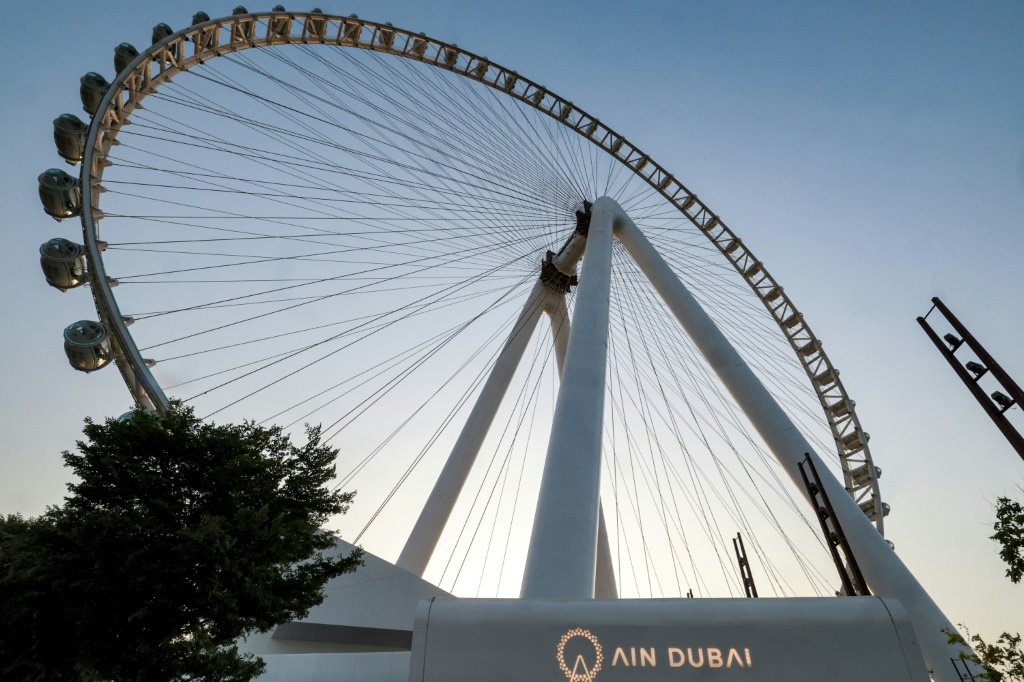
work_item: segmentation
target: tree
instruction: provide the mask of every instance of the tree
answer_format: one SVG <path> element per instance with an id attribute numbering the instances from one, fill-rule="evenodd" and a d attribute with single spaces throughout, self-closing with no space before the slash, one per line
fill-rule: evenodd
<path id="1" fill-rule="evenodd" d="M 982 667 L 984 671 L 973 678 L 979 682 L 1024 682 L 1024 652 L 1021 648 L 1022 638 L 1020 634 L 1012 634 L 1005 632 L 992 644 L 988 643 L 980 635 L 972 634 L 964 625 L 959 626 L 967 636 L 966 638 L 958 632 L 946 632 L 950 642 L 969 645 L 973 650 L 972 654 L 961 654 L 961 658 Z"/>
<path id="2" fill-rule="evenodd" d="M 1019 583 L 1024 575 L 1024 505 L 1006 497 L 1001 497 L 997 499 L 996 512 L 996 521 L 991 539 L 996 540 L 1001 546 L 1000 556 L 1007 565 L 1006 575 L 1014 583 Z"/>
<path id="3" fill-rule="evenodd" d="M 0 520 L 0 678 L 35 680 L 248 680 L 263 671 L 263 661 L 240 653 L 235 643 L 240 637 L 300 617 L 323 599 L 322 589 L 329 579 L 358 567 L 359 552 L 346 556 L 333 552 L 334 536 L 320 527 L 333 515 L 347 511 L 353 494 L 328 490 L 337 451 L 321 443 L 319 428 L 307 428 L 307 444 L 296 448 L 280 430 L 249 423 L 219 426 L 202 422 L 189 408 L 175 407 L 163 418 L 140 411 L 98 425 L 87 419 L 77 453 L 65 452 L 63 458 L 79 480 L 71 484 L 64 505 L 52 507 L 36 519 L 13 516 Z"/>
<path id="4" fill-rule="evenodd" d="M 948 633 L 950 643 L 966 644 L 973 649 L 972 655 L 962 654 L 962 658 L 982 667 L 984 671 L 977 679 L 992 682 L 1024 682 L 1024 651 L 1021 647 L 1022 635 L 1004 632 L 991 644 L 980 635 L 971 633 L 967 628 L 961 625 L 966 638 L 958 632 Z M 1007 565 L 1006 576 L 1014 583 L 1019 583 L 1024 575 L 1024 506 L 1006 497 L 997 498 L 995 532 L 990 538 L 997 541 L 1001 547 L 1000 556 Z"/>

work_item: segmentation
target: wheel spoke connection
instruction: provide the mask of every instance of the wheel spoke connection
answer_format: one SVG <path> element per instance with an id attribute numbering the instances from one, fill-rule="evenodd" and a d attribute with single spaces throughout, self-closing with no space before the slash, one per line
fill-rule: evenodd
<path id="1" fill-rule="evenodd" d="M 547 250 L 558 250 L 575 227 L 575 211 L 601 195 L 613 197 L 642 229 L 821 453 L 836 453 L 818 398 L 775 319 L 706 235 L 641 176 L 552 116 L 454 72 L 382 53 L 327 45 L 280 45 L 222 55 L 161 84 L 131 116 L 105 160 L 102 222 L 105 271 L 117 280 L 119 309 L 135 320 L 131 335 L 165 392 L 217 420 L 253 419 L 297 429 L 305 422 L 322 424 L 326 439 L 340 449 L 337 486 L 359 491 L 358 502 L 339 523 L 343 534 L 386 556 L 397 554 L 404 538 L 383 528 L 409 529 L 535 280 Z M 739 530 L 746 537 L 765 595 L 832 594 L 836 583 L 818 529 L 739 409 L 628 257 L 616 246 L 613 255 L 602 496 L 621 596 L 739 596 L 743 588 L 727 542 Z M 517 594 L 558 381 L 549 332 L 536 333 L 510 389 L 426 575 L 457 594 L 487 596 Z"/>

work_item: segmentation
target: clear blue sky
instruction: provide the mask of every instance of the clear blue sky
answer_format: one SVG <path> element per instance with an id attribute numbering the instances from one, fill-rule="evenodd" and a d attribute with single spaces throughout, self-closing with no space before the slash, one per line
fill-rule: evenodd
<path id="1" fill-rule="evenodd" d="M 1023 495 L 1024 467 L 925 339 L 914 321 L 934 294 L 943 297 L 1019 381 L 1024 379 L 1024 311 L 1018 284 L 1024 232 L 1024 6 L 1017 2 L 818 3 L 685 2 L 589 3 L 359 2 L 323 6 L 323 10 L 385 21 L 458 43 L 541 82 L 599 116 L 655 156 L 719 212 L 778 276 L 825 344 L 857 405 L 883 474 L 883 496 L 893 507 L 886 534 L 950 617 L 985 633 L 1024 628 L 1024 589 L 1003 579 L 991 534 L 992 503 L 1001 494 Z M 66 366 L 59 332 L 68 322 L 94 316 L 84 291 L 61 294 L 45 285 L 37 263 L 37 246 L 52 235 L 72 236 L 73 226 L 56 224 L 40 211 L 34 177 L 48 166 L 63 166 L 52 146 L 51 120 L 60 112 L 80 112 L 78 77 L 91 69 L 111 76 L 112 47 L 123 40 L 146 46 L 152 24 L 163 21 L 179 28 L 200 8 L 214 16 L 229 13 L 235 2 L 198 6 L 142 1 L 131 4 L 58 0 L 41 6 L 22 3 L 7 8 L 8 36 L 0 48 L 6 69 L 2 122 L 6 131 L 2 175 L 5 215 L 4 283 L 0 293 L 7 349 L 0 415 L 6 438 L 0 453 L 0 512 L 36 513 L 61 499 L 65 478 L 58 452 L 74 443 L 83 416 L 117 415 L 128 407 L 128 395 L 113 369 L 86 377 Z M 1019 408 L 1010 416 L 1024 427 Z"/>

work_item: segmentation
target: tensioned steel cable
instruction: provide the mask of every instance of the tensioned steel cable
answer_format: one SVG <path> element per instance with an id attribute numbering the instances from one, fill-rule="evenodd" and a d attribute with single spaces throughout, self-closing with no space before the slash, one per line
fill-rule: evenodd
<path id="1" fill-rule="evenodd" d="M 416 457 L 373 513 L 360 532 L 356 536 L 356 542 L 372 524 L 398 491 L 421 461 L 430 447 L 439 437 L 446 427 L 450 424 L 461 407 L 466 404 L 476 387 L 485 380 L 486 376 L 486 366 L 474 380 L 469 389 L 465 390 L 460 399 L 448 413 Z M 427 401 L 420 405 L 416 412 L 422 409 L 455 377 L 454 373 L 448 380 L 428 397 Z M 483 350 L 482 346 L 459 368 L 456 374 L 467 366 L 470 361 Z M 397 429 L 385 439 L 384 444 L 396 435 Z M 379 445 L 370 455 L 376 455 L 379 451 Z M 402 428 L 409 422 L 408 418 L 398 429 Z M 367 460 L 365 459 L 359 465 L 364 466 Z M 518 334 L 518 329 L 511 325 L 515 329 Z M 489 340 L 493 340 L 494 334 Z"/>
<path id="2" fill-rule="evenodd" d="M 537 397 L 541 383 L 540 374 L 550 362 L 553 352 L 552 346 L 548 344 L 535 344 L 535 348 L 530 362 L 526 369 L 526 379 L 509 409 L 510 414 L 503 427 L 482 476 L 482 480 L 486 482 L 492 469 L 497 463 L 499 468 L 492 484 L 479 512 L 474 514 L 477 502 L 481 500 L 483 485 L 477 487 L 467 513 L 456 537 L 453 550 L 441 573 L 442 582 L 451 565 L 460 542 L 471 522 L 475 521 L 473 529 L 467 539 L 465 551 L 452 580 L 452 586 L 459 581 L 475 540 L 483 524 L 487 511 L 495 497 L 499 482 L 510 465 L 512 454 L 530 406 Z M 507 450 L 502 447 L 507 437 L 509 439 Z M 505 451 L 504 457 L 500 457 L 501 451 Z M 486 565 L 486 551 L 484 560 Z"/>
<path id="3" fill-rule="evenodd" d="M 158 361 L 153 370 L 165 386 L 190 387 L 200 413 L 265 421 L 320 419 L 350 465 L 338 480 L 368 492 L 386 459 L 393 478 L 368 497 L 382 504 L 356 505 L 340 523 L 371 529 L 412 480 L 429 487 L 433 473 L 421 469 L 443 455 L 444 439 L 478 388 L 503 337 L 494 321 L 518 309 L 547 249 L 558 250 L 574 227 L 574 212 L 584 201 L 610 194 L 630 213 L 802 429 L 817 444 L 830 437 L 814 395 L 778 326 L 715 247 L 634 173 L 554 120 L 470 79 L 386 55 L 337 47 L 293 46 L 235 53 L 199 67 L 161 87 L 121 133 L 103 182 L 108 269 L 121 280 L 119 303 L 134 316 L 133 336 Z M 736 592 L 726 537 L 730 525 L 742 529 L 773 591 L 821 593 L 821 564 L 809 558 L 821 539 L 796 539 L 808 527 L 769 454 L 663 307 L 640 283 L 635 268 L 616 251 L 606 437 L 606 518 L 620 569 L 619 585 L 642 594 L 678 594 L 690 586 L 707 595 Z M 491 583 L 467 570 L 500 566 L 496 591 L 507 574 L 509 541 L 521 541 L 512 524 L 528 519 L 538 454 L 530 436 L 550 419 L 546 382 L 557 381 L 539 338 L 532 354 L 538 370 L 518 380 L 492 431 L 500 446 L 453 559 L 454 583 L 478 593 Z"/>
<path id="4" fill-rule="evenodd" d="M 660 359 L 656 360 L 652 358 L 652 349 L 647 342 L 651 334 L 641 334 L 639 339 L 644 352 L 639 354 L 631 351 L 630 356 L 634 363 L 634 372 L 636 372 L 635 357 L 640 354 L 649 360 L 646 364 L 654 377 L 653 381 L 637 378 L 637 386 L 644 387 L 651 384 L 659 387 L 662 398 L 665 399 L 664 387 L 658 373 L 659 365 L 665 364 Z M 752 543 L 757 551 L 760 547 L 757 536 L 752 534 L 750 525 L 741 506 L 736 503 L 736 499 L 732 492 L 732 488 L 728 481 L 725 481 L 736 512 L 738 520 L 748 537 L 752 536 Z M 637 327 L 651 329 L 650 322 L 641 325 L 635 316 L 645 307 L 638 304 L 642 294 L 635 285 L 632 292 L 630 309 L 634 315 L 634 321 Z M 658 443 L 657 448 L 650 448 L 664 454 L 664 448 L 660 442 L 656 431 L 652 428 L 648 418 L 650 411 L 648 404 L 649 400 L 645 394 L 645 391 L 641 391 L 642 401 L 642 407 L 647 409 L 647 415 L 644 415 L 644 423 L 648 426 L 648 433 L 654 433 L 654 438 Z M 766 561 L 769 579 L 773 584 L 773 589 L 779 582 L 779 578 L 771 563 Z M 662 496 L 660 489 L 655 491 L 659 498 Z M 735 446 L 730 446 L 731 451 L 736 452 Z M 657 472 L 657 467 L 651 467 L 652 471 Z M 728 435 L 723 434 L 728 443 Z M 742 466 L 742 459 L 738 458 Z M 666 532 L 670 531 L 666 525 Z M 666 406 L 669 401 L 665 400 Z M 777 595 L 779 590 L 775 589 Z"/>

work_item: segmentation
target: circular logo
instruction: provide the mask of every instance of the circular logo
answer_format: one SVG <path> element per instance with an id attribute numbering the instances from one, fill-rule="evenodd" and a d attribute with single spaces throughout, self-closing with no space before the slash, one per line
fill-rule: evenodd
<path id="1" fill-rule="evenodd" d="M 587 629 L 575 628 L 566 632 L 561 638 L 556 648 L 556 657 L 559 667 L 569 682 L 593 682 L 602 668 L 603 658 L 603 650 L 599 641 L 595 635 Z M 566 660 L 566 647 L 569 642 L 577 638 L 585 640 L 592 646 L 594 652 L 593 661 L 589 664 L 582 653 L 576 653 L 571 666 Z"/>

